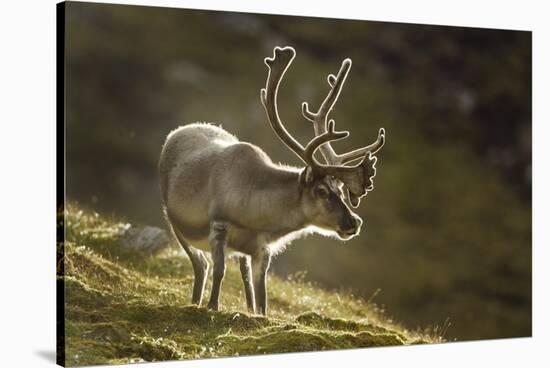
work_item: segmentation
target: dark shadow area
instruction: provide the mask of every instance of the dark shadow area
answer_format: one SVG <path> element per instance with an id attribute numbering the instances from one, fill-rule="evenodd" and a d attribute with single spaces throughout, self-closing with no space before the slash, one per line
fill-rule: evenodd
<path id="1" fill-rule="evenodd" d="M 42 358 L 46 361 L 53 364 L 56 364 L 56 352 L 53 350 L 40 350 L 34 352 L 35 354 L 36 355 Z"/>

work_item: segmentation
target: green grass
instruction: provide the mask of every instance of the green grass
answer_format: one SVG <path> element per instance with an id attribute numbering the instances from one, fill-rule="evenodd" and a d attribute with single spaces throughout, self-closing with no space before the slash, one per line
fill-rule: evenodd
<path id="1" fill-rule="evenodd" d="M 285 280 L 270 274 L 268 291 L 269 305 L 269 317 L 253 315 L 246 312 L 241 280 L 236 262 L 230 262 L 222 288 L 222 306 L 219 313 L 189 304 L 193 278 L 190 262 L 175 246 L 154 256 L 147 256 L 123 249 L 118 244 L 120 234 L 128 225 L 113 219 L 106 219 L 95 213 L 86 213 L 73 206 L 57 216 L 60 224 L 64 218 L 66 229 L 66 241 L 57 245 L 61 255 L 64 246 L 64 262 L 58 263 L 58 284 L 65 287 L 65 334 L 66 364 L 70 366 L 97 364 L 107 364 L 261 354 L 326 350 L 438 342 L 443 341 L 436 332 L 409 331 L 388 319 L 376 305 L 352 296 L 349 292 L 328 291 L 295 277 Z"/>

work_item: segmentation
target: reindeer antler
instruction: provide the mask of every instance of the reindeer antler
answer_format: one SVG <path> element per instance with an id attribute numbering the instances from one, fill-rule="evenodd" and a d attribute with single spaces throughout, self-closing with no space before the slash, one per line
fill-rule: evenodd
<path id="1" fill-rule="evenodd" d="M 379 151 L 385 143 L 385 132 L 384 128 L 380 128 L 375 142 L 364 147 L 342 154 L 337 154 L 329 142 L 321 146 L 320 149 L 327 163 L 333 165 L 344 165 L 358 159 L 362 158 L 361 163 L 355 167 L 363 167 L 365 179 L 366 190 L 369 191 L 373 189 L 372 179 L 375 175 L 375 169 L 376 157 L 371 157 L 371 155 Z M 302 113 L 305 118 L 313 123 L 315 134 L 317 136 L 324 134 L 327 130 L 327 119 L 339 96 L 351 68 L 352 63 L 351 59 L 347 58 L 342 63 L 337 75 L 329 74 L 327 78 L 330 89 L 326 97 L 316 113 L 311 112 L 307 102 L 302 102 Z M 352 189 L 354 185 L 348 185 L 348 198 L 353 207 L 357 207 L 363 194 L 356 190 Z M 331 119 L 329 123 L 335 121 Z"/>
<path id="2" fill-rule="evenodd" d="M 358 206 L 360 198 L 373 188 L 372 179 L 375 175 L 375 169 L 376 157 L 370 155 L 379 150 L 384 143 L 384 130 L 380 129 L 379 138 L 375 143 L 363 148 L 338 156 L 331 147 L 330 142 L 342 139 L 350 135 L 347 131 L 338 132 L 334 131 L 335 123 L 332 119 L 328 122 L 328 130 L 326 120 L 329 113 L 338 98 L 344 82 L 351 67 L 351 60 L 347 59 L 343 62 L 337 77 L 329 74 L 328 79 L 331 89 L 319 109 L 317 113 L 310 112 L 307 103 L 303 102 L 302 109 L 303 115 L 314 124 L 315 136 L 304 148 L 284 127 L 277 110 L 277 95 L 279 85 L 286 71 L 295 57 L 295 50 L 288 46 L 283 48 L 275 47 L 273 57 L 264 60 L 269 70 L 266 87 L 261 89 L 260 94 L 262 103 L 266 111 L 270 125 L 282 142 L 289 148 L 318 174 L 335 176 L 347 186 L 350 202 L 354 208 Z M 314 154 L 318 148 L 319 148 L 328 164 L 321 164 L 315 159 Z M 343 165 L 354 160 L 364 158 L 356 165 L 351 167 Z"/>

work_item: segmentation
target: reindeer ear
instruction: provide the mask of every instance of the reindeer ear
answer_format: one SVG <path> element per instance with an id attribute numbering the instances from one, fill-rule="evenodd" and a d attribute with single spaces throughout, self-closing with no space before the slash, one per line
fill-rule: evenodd
<path id="1" fill-rule="evenodd" d="M 348 199 L 353 208 L 357 208 L 359 205 L 360 201 L 360 197 L 356 196 L 353 193 L 352 194 L 348 188 L 347 194 L 348 192 Z"/>

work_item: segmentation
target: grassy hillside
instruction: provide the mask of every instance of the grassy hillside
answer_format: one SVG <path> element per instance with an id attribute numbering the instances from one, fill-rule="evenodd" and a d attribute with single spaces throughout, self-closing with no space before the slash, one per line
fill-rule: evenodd
<path id="1" fill-rule="evenodd" d="M 119 247 L 120 236 L 129 225 L 119 221 L 106 219 L 95 213 L 86 213 L 72 206 L 67 212 L 58 214 L 59 225 L 65 220 L 67 242 L 58 244 L 59 255 L 64 254 L 64 261 L 58 263 L 58 287 L 65 287 L 65 332 L 66 364 L 70 366 L 184 359 L 338 349 L 437 342 L 442 341 L 436 329 L 430 332 L 410 331 L 392 322 L 376 305 L 354 297 L 349 293 L 329 292 L 297 278 L 285 280 L 271 275 L 268 288 L 270 307 L 269 317 L 247 314 L 237 262 L 229 262 L 228 270 L 222 289 L 222 307 L 220 313 L 189 305 L 193 277 L 190 262 L 177 248 L 168 249 L 154 256 L 144 255 Z"/>

